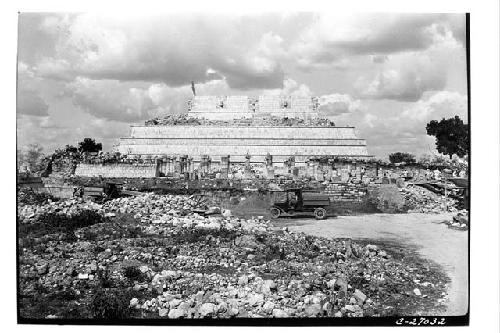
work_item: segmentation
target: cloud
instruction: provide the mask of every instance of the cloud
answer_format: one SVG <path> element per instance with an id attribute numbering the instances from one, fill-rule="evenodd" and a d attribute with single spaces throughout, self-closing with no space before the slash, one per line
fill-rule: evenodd
<path id="1" fill-rule="evenodd" d="M 404 101 L 418 101 L 424 92 L 432 90 L 439 90 L 444 88 L 446 77 L 438 71 L 434 72 L 430 71 L 427 72 L 414 69 L 402 70 L 401 71 L 395 70 L 385 70 L 379 73 L 370 82 L 363 78 L 357 82 L 359 92 L 362 97 L 377 99 L 392 99 Z"/>
<path id="2" fill-rule="evenodd" d="M 66 86 L 65 96 L 71 98 L 74 104 L 87 113 L 97 118 L 122 122 L 137 122 L 168 114 L 187 113 L 187 102 L 192 96 L 191 84 L 179 87 L 170 87 L 163 83 L 143 84 L 139 86 L 130 82 L 122 82 L 115 80 L 95 80 L 79 77 Z M 198 95 L 229 95 L 230 88 L 225 80 L 214 80 L 203 84 L 195 84 L 195 88 Z"/>
<path id="3" fill-rule="evenodd" d="M 74 104 L 90 114 L 100 118 L 111 120 L 129 121 L 136 121 L 141 120 L 147 117 L 148 111 L 154 108 L 154 104 L 147 94 L 145 89 L 136 88 L 126 84 L 122 84 L 115 80 L 93 80 L 86 78 L 78 77 L 67 86 L 68 90 L 67 94 L 71 95 Z"/>
<path id="4" fill-rule="evenodd" d="M 39 96 L 35 92 L 22 90 L 18 93 L 17 102 L 17 111 L 19 114 L 23 114 L 37 116 L 44 116 L 48 115 L 48 104 Z"/>
<path id="5" fill-rule="evenodd" d="M 433 139 L 425 134 L 425 123 L 430 119 L 453 116 L 459 110 L 464 115 L 466 96 L 466 71 L 464 47 L 465 15 L 445 14 L 416 15 L 404 14 L 331 15 L 308 13 L 245 15 L 178 14 L 167 16 L 140 16 L 73 14 L 20 14 L 19 24 L 18 125 L 19 140 L 26 143 L 39 142 L 51 147 L 79 141 L 84 137 L 94 137 L 108 149 L 121 136 L 128 135 L 128 124 L 167 114 L 187 112 L 187 101 L 192 95 L 190 83 L 195 81 L 197 95 L 322 95 L 321 111 L 338 125 L 353 125 L 368 142 L 370 152 L 381 156 L 400 149 L 415 153 L 433 144 Z"/>
<path id="6" fill-rule="evenodd" d="M 355 126 L 360 138 L 366 138 L 370 153 L 382 157 L 387 157 L 389 153 L 400 151 L 409 152 L 417 155 L 435 150 L 435 139 L 426 134 L 426 125 L 429 121 L 452 117 L 458 115 L 467 123 L 467 96 L 459 93 L 447 91 L 427 93 L 417 102 L 403 102 L 391 100 L 381 100 L 373 101 L 368 109 L 362 109 L 363 112 L 349 112 L 340 114 L 334 118 L 337 125 L 343 126 L 348 125 Z"/>
<path id="7" fill-rule="evenodd" d="M 35 116 L 44 116 L 48 115 L 48 109 L 49 107 L 45 100 L 40 96 L 38 87 L 39 81 L 35 76 L 31 69 L 24 62 L 19 62 L 18 67 L 18 80 L 17 103 L 17 113 Z"/>
<path id="8" fill-rule="evenodd" d="M 396 55 L 387 60 L 383 63 L 379 64 L 380 69 L 369 77 L 363 75 L 358 78 L 354 84 L 357 94 L 361 97 L 375 99 L 391 99 L 403 101 L 418 101 L 426 91 L 437 91 L 445 88 L 447 81 L 448 74 L 446 63 L 449 59 L 449 48 L 440 48 L 432 49 L 423 53 L 416 53 Z"/>
<path id="9" fill-rule="evenodd" d="M 286 78 L 288 79 L 283 80 L 281 89 L 264 90 L 262 92 L 263 95 L 282 95 L 289 96 L 287 95 L 306 96 L 311 96 L 312 92 L 308 86 L 304 84 L 300 84 L 291 78 Z"/>
<path id="10" fill-rule="evenodd" d="M 460 31 L 464 31 L 465 21 L 465 15 L 451 14 L 373 14 L 334 15 L 318 15 L 314 23 L 304 30 L 290 48 L 290 52 L 296 55 L 301 68 L 311 68 L 339 63 L 356 56 L 371 55 L 383 55 L 413 51 L 423 51 L 447 38 L 455 38 Z"/>
<path id="11" fill-rule="evenodd" d="M 327 117 L 340 115 L 357 111 L 361 108 L 361 100 L 354 100 L 351 96 L 344 94 L 331 94 L 329 95 L 324 95 L 319 98 L 320 107 L 319 108 L 320 114 Z"/>
<path id="12" fill-rule="evenodd" d="M 59 146 L 64 142 L 68 144 L 74 130 L 69 128 L 60 128 L 55 130 L 41 126 L 44 123 L 48 121 L 48 116 L 43 117 L 18 114 L 17 121 L 17 143 L 19 147 L 33 143 L 37 143 L 44 147 L 44 152 L 49 152 Z"/>
<path id="13" fill-rule="evenodd" d="M 71 18 L 61 18 L 65 23 L 52 22 L 44 27 L 52 31 L 56 25 L 62 31 L 55 47 L 55 54 L 41 59 L 37 67 L 39 74 L 46 77 L 68 80 L 78 76 L 93 79 L 104 79 L 108 80 L 162 82 L 173 87 L 181 86 L 193 81 L 203 84 L 215 78 L 207 73 L 209 69 L 226 78 L 227 83 L 233 88 L 241 89 L 262 88 L 272 88 L 280 85 L 284 76 L 282 68 L 276 59 L 282 51 L 279 45 L 282 39 L 276 34 L 257 31 L 246 35 L 239 31 L 243 20 L 239 17 L 216 20 L 209 16 L 184 16 L 180 15 L 168 17 L 126 18 L 82 14 Z"/>
<path id="14" fill-rule="evenodd" d="M 384 63 L 388 60 L 388 56 L 386 55 L 376 55 L 372 56 L 372 59 L 373 63 Z"/>
<path id="15" fill-rule="evenodd" d="M 444 117 L 449 117 L 457 115 L 467 123 L 467 97 L 457 92 L 442 91 L 434 94 L 425 100 L 421 100 L 405 110 L 402 114 L 402 117 L 412 120 L 426 123 L 432 119 L 439 120 Z"/>
<path id="16" fill-rule="evenodd" d="M 96 118 L 91 116 L 84 122 L 79 122 L 71 124 L 71 126 L 61 126 L 58 121 L 48 116 L 44 117 L 36 117 L 24 115 L 18 115 L 17 138 L 17 142 L 19 147 L 32 143 L 37 143 L 44 147 L 44 152 L 48 154 L 59 148 L 63 147 L 67 144 L 76 145 L 86 137 L 94 138 L 98 142 L 103 143 L 103 150 L 110 150 L 113 145 L 117 143 L 117 138 L 128 135 L 130 129 L 128 124 L 120 122 Z"/>

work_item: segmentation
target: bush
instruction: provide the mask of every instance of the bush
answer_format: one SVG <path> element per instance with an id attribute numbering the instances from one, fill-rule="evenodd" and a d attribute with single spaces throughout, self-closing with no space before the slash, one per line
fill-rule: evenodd
<path id="1" fill-rule="evenodd" d="M 62 233 L 66 242 L 72 243 L 78 240 L 75 234 L 75 230 L 84 227 L 90 226 L 97 223 L 104 223 L 106 219 L 96 212 L 89 210 L 84 210 L 75 215 L 68 215 L 57 213 L 47 213 L 40 215 L 34 223 L 22 224 L 18 224 L 19 236 L 22 241 L 20 244 L 24 247 L 31 247 L 37 245 L 33 238 L 42 237 L 48 235 L 58 234 Z"/>
<path id="2" fill-rule="evenodd" d="M 99 235 L 96 231 L 91 231 L 93 230 L 86 229 L 83 233 L 82 237 L 84 238 L 82 239 L 89 241 L 93 241 L 97 240 Z"/>
<path id="3" fill-rule="evenodd" d="M 121 319 L 129 317 L 130 311 L 129 305 L 130 303 L 130 296 L 127 292 L 119 290 L 97 290 L 92 297 L 89 307 L 89 311 L 94 319 Z"/>
<path id="4" fill-rule="evenodd" d="M 20 188 L 18 191 L 17 196 L 19 205 L 20 204 L 27 204 L 31 205 L 38 204 L 42 204 L 46 203 L 49 199 L 53 201 L 57 201 L 53 196 L 48 193 L 41 192 L 41 193 L 37 192 L 31 188 Z"/>
<path id="5" fill-rule="evenodd" d="M 400 192 L 397 186 L 393 184 L 383 184 L 375 189 L 369 191 L 368 196 L 368 201 L 376 207 L 380 211 L 386 213 L 402 213 L 407 211 L 408 209 L 405 198 Z"/>
<path id="6" fill-rule="evenodd" d="M 412 164 L 416 162 L 415 156 L 409 153 L 399 152 L 395 152 L 397 153 L 390 154 L 389 157 L 390 162 L 394 164 L 397 163 L 399 163 Z"/>
<path id="7" fill-rule="evenodd" d="M 123 273 L 125 277 L 132 281 L 138 281 L 140 282 L 144 280 L 145 278 L 144 274 L 138 268 L 134 266 L 128 266 L 123 268 Z"/>
<path id="8" fill-rule="evenodd" d="M 108 270 L 106 269 L 102 270 L 101 268 L 99 271 L 98 269 L 97 275 L 100 285 L 101 288 L 109 288 L 113 287 L 114 283 L 112 279 Z"/>
<path id="9" fill-rule="evenodd" d="M 98 213 L 92 210 L 81 210 L 78 214 L 72 215 L 66 215 L 58 213 L 46 213 L 39 216 L 36 222 L 44 225 L 51 228 L 55 228 L 70 229 L 74 230 L 79 228 L 91 226 L 91 225 L 104 222 L 104 218 Z"/>

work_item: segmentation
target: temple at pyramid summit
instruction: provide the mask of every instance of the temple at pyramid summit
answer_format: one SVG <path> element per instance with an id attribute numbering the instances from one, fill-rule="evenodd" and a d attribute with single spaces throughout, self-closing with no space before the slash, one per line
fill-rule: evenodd
<path id="1" fill-rule="evenodd" d="M 121 138 L 117 149 L 122 155 L 155 158 L 184 156 L 196 163 L 208 158 L 214 162 L 230 159 L 232 163 L 244 162 L 281 164 L 291 159 L 298 164 L 304 163 L 312 158 L 335 157 L 362 159 L 370 157 L 367 150 L 366 140 L 357 138 L 354 127 L 336 126 L 331 120 L 319 118 L 319 105 L 317 97 L 289 96 L 273 96 L 253 98 L 246 96 L 196 96 L 187 102 L 188 115 L 159 118 L 147 121 L 145 125 L 132 125 L 130 136 Z"/>

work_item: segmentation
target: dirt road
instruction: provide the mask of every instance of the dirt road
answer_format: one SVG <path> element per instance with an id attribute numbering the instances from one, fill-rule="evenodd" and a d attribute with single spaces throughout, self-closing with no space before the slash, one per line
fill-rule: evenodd
<path id="1" fill-rule="evenodd" d="M 451 280 L 448 289 L 448 296 L 447 311 L 441 315 L 462 315 L 467 312 L 468 300 L 468 232 L 450 229 L 440 222 L 452 218 L 452 214 L 441 214 L 437 215 L 425 214 L 370 214 L 370 215 L 338 217 L 320 221 L 309 218 L 287 219 L 280 219 L 279 225 L 288 226 L 290 230 L 299 231 L 313 235 L 327 237 L 348 237 L 354 239 L 370 239 L 380 241 L 387 240 L 392 242 L 396 241 L 402 245 L 414 248 L 424 257 L 434 261 L 442 267 Z"/>

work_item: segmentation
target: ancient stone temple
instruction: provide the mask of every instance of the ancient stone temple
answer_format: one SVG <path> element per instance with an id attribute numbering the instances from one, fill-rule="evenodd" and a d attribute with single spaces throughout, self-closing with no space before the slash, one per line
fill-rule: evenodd
<path id="1" fill-rule="evenodd" d="M 204 156 L 209 156 L 212 162 L 220 163 L 230 159 L 231 163 L 245 162 L 249 155 L 251 163 L 266 163 L 271 155 L 272 162 L 281 164 L 293 157 L 296 163 L 301 164 L 313 157 L 340 157 L 367 158 L 368 154 L 365 140 L 357 138 L 354 127 L 339 127 L 330 122 L 318 118 L 318 102 L 316 97 L 282 96 L 262 96 L 255 98 L 244 96 L 197 96 L 188 102 L 188 118 L 198 119 L 199 121 L 176 124 L 132 125 L 129 137 L 121 138 L 118 147 L 119 152 L 128 156 L 146 156 L 158 158 L 189 156 L 197 166 L 202 161 Z"/>

